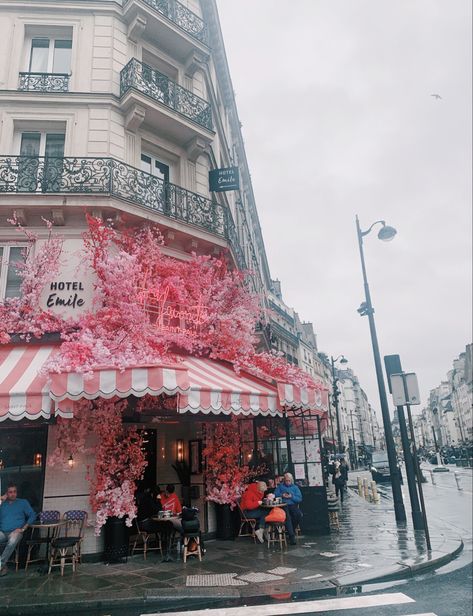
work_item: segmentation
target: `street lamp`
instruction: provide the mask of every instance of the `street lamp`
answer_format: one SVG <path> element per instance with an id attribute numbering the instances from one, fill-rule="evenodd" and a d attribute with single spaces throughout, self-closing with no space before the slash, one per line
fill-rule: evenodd
<path id="1" fill-rule="evenodd" d="M 339 380 L 335 373 L 335 364 L 338 360 L 343 365 L 349 362 L 343 355 L 339 355 L 338 357 L 334 359 L 333 356 L 331 357 L 332 379 L 332 393 L 333 401 L 335 406 L 337 427 L 337 433 L 338 449 L 339 453 L 343 453 L 342 444 L 340 424 L 339 409 L 338 399 L 339 393 L 337 385 Z"/>
<path id="2" fill-rule="evenodd" d="M 382 220 L 374 222 L 365 232 L 361 230 L 358 216 L 356 216 L 356 225 L 364 285 L 365 299 L 358 310 L 360 316 L 368 316 L 378 387 L 385 435 L 386 447 L 388 456 L 396 521 L 406 521 L 406 515 L 404 506 L 396 457 L 389 411 L 379 349 L 374 317 L 374 310 L 372 304 L 367 277 L 363 248 L 363 237 L 369 234 L 375 225 L 380 224 L 381 228 L 378 234 L 378 238 L 383 241 L 391 241 L 397 233 L 395 229 L 389 226 Z"/>

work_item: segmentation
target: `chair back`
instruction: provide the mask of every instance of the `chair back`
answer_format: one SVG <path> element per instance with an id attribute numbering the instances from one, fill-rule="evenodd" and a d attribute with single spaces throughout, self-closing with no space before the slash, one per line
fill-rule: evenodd
<path id="1" fill-rule="evenodd" d="M 247 521 L 248 519 L 244 511 L 241 507 L 240 502 L 237 503 L 238 508 L 241 518 L 243 521 Z"/>
<path id="2" fill-rule="evenodd" d="M 60 512 L 56 510 L 46 510 L 48 511 L 44 511 L 40 512 L 39 516 L 39 520 L 41 524 L 46 524 L 59 522 L 60 520 Z"/>
<path id="3" fill-rule="evenodd" d="M 65 536 L 71 536 L 82 538 L 84 533 L 85 524 L 86 524 L 88 515 L 86 511 L 76 510 L 69 510 L 64 513 L 63 519 L 67 521 L 65 532 Z"/>

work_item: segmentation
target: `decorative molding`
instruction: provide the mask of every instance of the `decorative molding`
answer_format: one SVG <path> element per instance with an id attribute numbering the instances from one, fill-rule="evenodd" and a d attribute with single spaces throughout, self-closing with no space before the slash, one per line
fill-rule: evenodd
<path id="1" fill-rule="evenodd" d="M 209 142 L 198 136 L 194 136 L 191 140 L 186 147 L 186 151 L 188 156 L 188 160 L 195 163 L 200 155 L 204 154 L 208 147 L 208 143 Z"/>
<path id="2" fill-rule="evenodd" d="M 128 112 L 125 118 L 125 128 L 130 131 L 135 132 L 140 127 L 143 122 L 145 118 L 146 113 L 144 108 L 140 106 L 135 104 L 131 108 Z"/>
<path id="3" fill-rule="evenodd" d="M 26 211 L 22 208 L 18 209 L 14 209 L 13 213 L 19 225 L 23 226 L 27 226 L 27 222 Z"/>
<path id="4" fill-rule="evenodd" d="M 142 15 L 138 14 L 129 25 L 128 30 L 128 36 L 133 42 L 137 43 L 142 37 L 142 35 L 146 28 L 147 22 L 146 18 Z"/>
<path id="5" fill-rule="evenodd" d="M 184 71 L 185 75 L 192 78 L 196 71 L 202 68 L 202 65 L 209 61 L 209 55 L 207 54 L 198 53 L 197 51 L 192 51 L 187 58 L 184 65 Z"/>
<path id="6" fill-rule="evenodd" d="M 54 226 L 64 226 L 65 224 L 64 210 L 62 208 L 58 208 L 51 211 L 51 213 L 52 221 Z"/>

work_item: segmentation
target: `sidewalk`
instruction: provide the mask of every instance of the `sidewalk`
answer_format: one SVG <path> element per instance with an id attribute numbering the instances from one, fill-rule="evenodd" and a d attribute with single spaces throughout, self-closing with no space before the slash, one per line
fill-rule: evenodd
<path id="1" fill-rule="evenodd" d="M 289 594 L 336 595 L 368 582 L 405 578 L 447 562 L 460 552 L 463 544 L 459 537 L 451 537 L 445 527 L 431 526 L 432 554 L 427 554 L 422 534 L 413 531 L 410 525 L 398 527 L 388 503 L 367 503 L 350 489 L 340 516 L 341 530 L 326 537 L 301 536 L 297 545 L 282 552 L 244 538 L 233 541 L 206 541 L 207 553 L 202 562 L 192 557 L 185 565 L 180 561 L 162 564 L 160 555 L 152 552 L 144 562 L 142 554 L 130 558 L 126 564 L 109 565 L 84 563 L 74 575 L 68 567 L 62 579 L 57 572 L 49 576 L 39 574 L 33 565 L 26 575 L 23 570 L 0 579 L 0 610 L 2 614 L 64 614 L 68 611 L 82 610 L 88 614 L 100 610 L 124 609 L 128 606 L 153 607 L 157 609 L 170 609 L 189 606 L 191 599 L 193 608 L 214 606 L 224 599 L 226 605 L 255 602 L 268 597 L 289 599 Z"/>

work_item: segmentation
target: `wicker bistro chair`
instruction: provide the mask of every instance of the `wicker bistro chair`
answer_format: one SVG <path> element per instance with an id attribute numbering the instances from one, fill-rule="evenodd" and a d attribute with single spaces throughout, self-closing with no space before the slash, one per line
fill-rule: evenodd
<path id="1" fill-rule="evenodd" d="M 147 552 L 157 550 L 163 555 L 162 544 L 160 534 L 157 532 L 148 532 L 143 529 L 137 519 L 134 520 L 136 533 L 134 537 L 131 549 L 131 555 L 133 556 L 135 552 L 143 552 L 144 560 L 147 560 Z M 153 534 L 155 539 L 155 546 L 151 547 L 149 546 L 153 538 Z"/>
<path id="2" fill-rule="evenodd" d="M 255 533 L 257 521 L 255 518 L 250 518 L 246 516 L 244 512 L 239 503 L 238 504 L 238 508 L 240 515 L 240 526 L 239 530 L 238 537 L 252 537 L 254 542 L 256 542 L 256 535 Z"/>
<path id="3" fill-rule="evenodd" d="M 45 559 L 43 558 L 31 558 L 32 552 L 37 546 L 39 551 L 41 550 L 41 546 L 46 545 L 46 553 L 45 557 L 47 562 L 49 554 L 50 542 L 56 537 L 59 530 L 59 527 L 53 529 L 52 535 L 49 528 L 47 531 L 47 535 L 42 534 L 41 529 L 35 528 L 32 529 L 32 533 L 30 539 L 26 541 L 26 545 L 28 546 L 27 555 L 25 566 L 25 571 L 27 570 L 30 563 L 41 562 Z M 39 514 L 39 522 L 42 524 L 55 523 L 60 521 L 60 512 L 56 510 L 51 510 L 49 511 L 44 511 Z"/>
<path id="4" fill-rule="evenodd" d="M 59 536 L 51 540 L 51 545 L 48 575 L 51 571 L 53 566 L 60 566 L 62 577 L 64 573 L 64 568 L 66 564 L 71 564 L 74 573 L 77 564 L 81 562 L 81 545 L 83 538 L 84 530 L 87 520 L 87 512 L 78 510 L 65 511 L 63 518 L 67 523 L 60 530 Z M 55 562 L 58 558 L 60 562 Z"/>
<path id="5" fill-rule="evenodd" d="M 15 565 L 15 571 L 18 572 L 19 566 L 19 553 L 21 540 L 17 545 L 14 551 L 11 555 L 8 561 L 9 562 L 13 562 Z M 2 542 L 1 544 L 0 542 L 0 546 L 3 550 L 7 542 Z M 6 567 L 6 563 L 4 563 L 5 565 Z"/>
<path id="6" fill-rule="evenodd" d="M 287 549 L 286 528 L 284 522 L 266 522 L 267 544 L 269 549 L 272 544 L 279 544 L 281 551 L 285 546 Z"/>
<path id="7" fill-rule="evenodd" d="M 331 530 L 336 530 L 338 533 L 340 530 L 339 512 L 340 508 L 339 503 L 339 498 L 334 495 L 328 494 L 327 497 L 328 507 L 329 521 Z"/>

